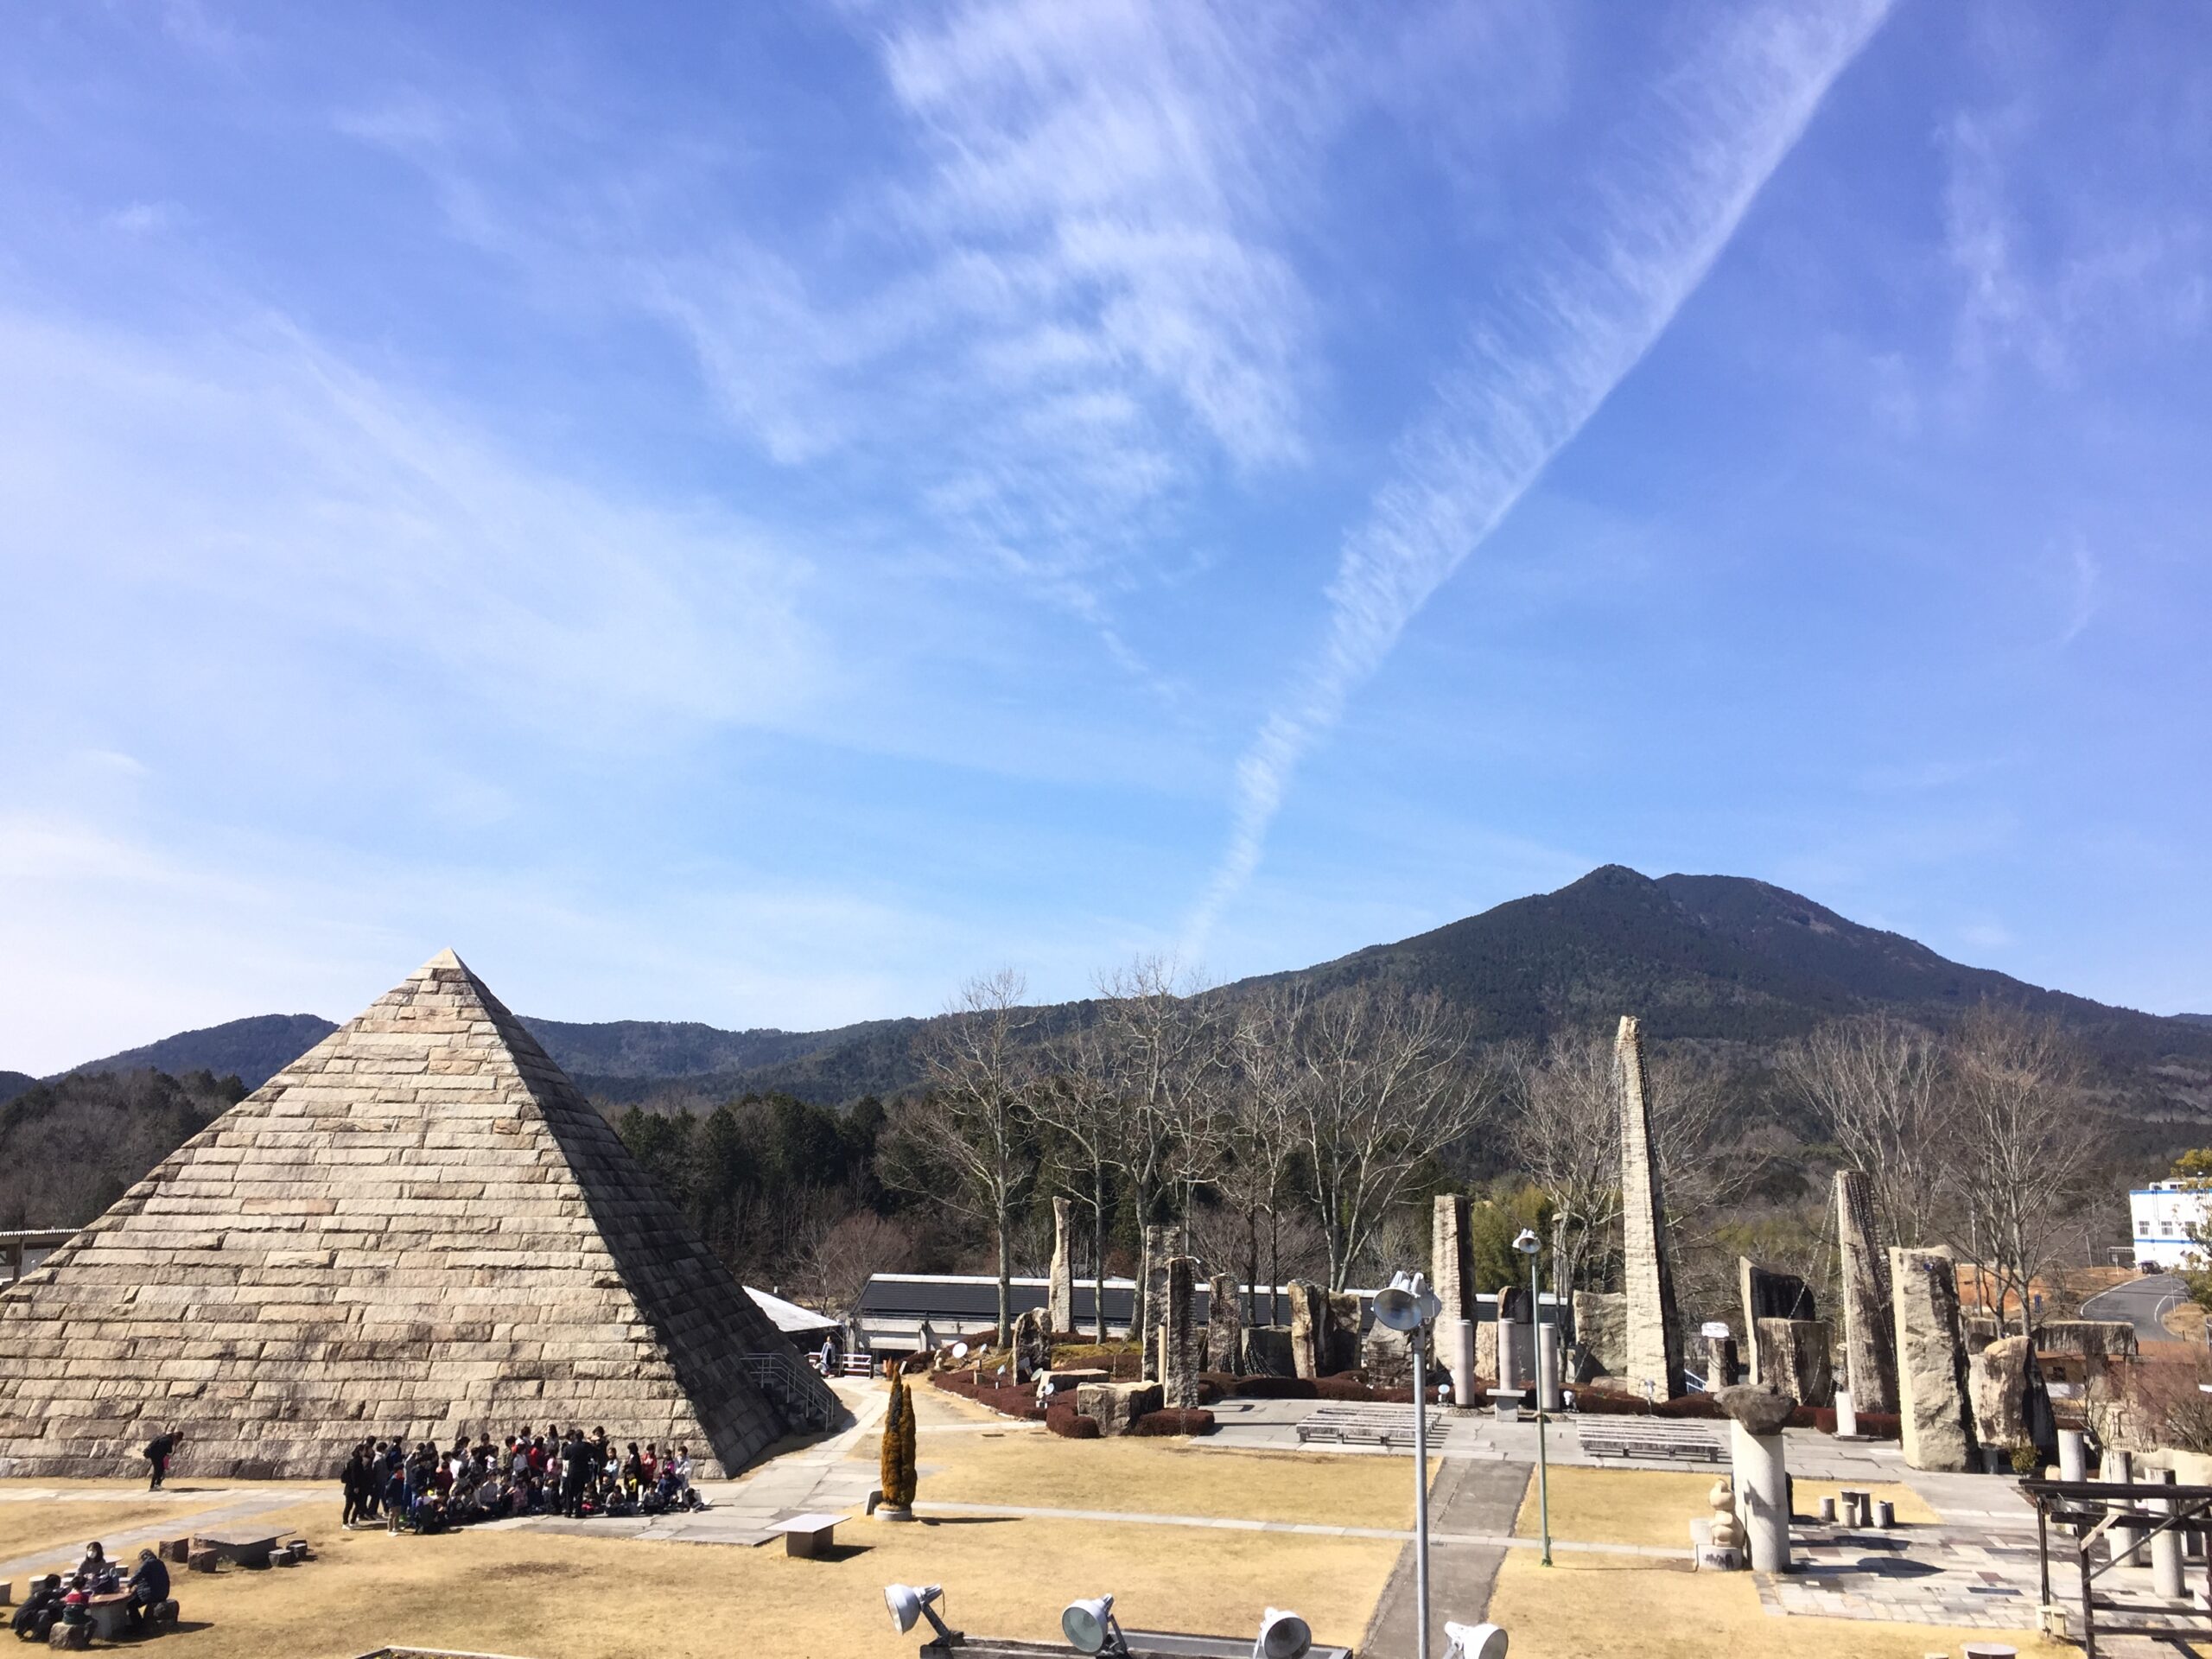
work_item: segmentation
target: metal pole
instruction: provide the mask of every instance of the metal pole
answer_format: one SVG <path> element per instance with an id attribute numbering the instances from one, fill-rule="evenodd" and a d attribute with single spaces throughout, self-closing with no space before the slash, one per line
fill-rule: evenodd
<path id="1" fill-rule="evenodd" d="M 1541 1368 L 1539 1361 L 1537 1411 L 1540 1510 L 1542 1545 L 1541 1566 L 1553 1566 L 1548 1519 L 1548 1464 L 1546 1450 L 1547 1414 L 1542 1397 Z M 1541 1304 L 1538 1291 L 1538 1252 L 1530 1251 L 1530 1272 L 1532 1349 L 1541 1355 Z"/>
<path id="2" fill-rule="evenodd" d="M 1423 1326 L 1417 1323 L 1411 1334 L 1414 1376 L 1415 1481 L 1416 1484 L 1416 1577 L 1418 1659 L 1430 1659 L 1429 1535 L 1427 1480 L 1426 1391 L 1426 1360 Z"/>

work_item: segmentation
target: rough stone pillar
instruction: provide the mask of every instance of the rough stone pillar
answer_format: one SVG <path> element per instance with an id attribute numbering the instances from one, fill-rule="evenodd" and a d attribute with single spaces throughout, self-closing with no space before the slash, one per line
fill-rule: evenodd
<path id="1" fill-rule="evenodd" d="M 1324 1376 L 1355 1370 L 1360 1363 L 1361 1330 L 1361 1303 L 1356 1292 L 1332 1292 L 1326 1298 L 1327 1314 L 1321 1360 Z"/>
<path id="2" fill-rule="evenodd" d="M 1708 1392 L 1716 1393 L 1721 1389 L 1734 1385 L 1738 1357 L 1736 1343 L 1732 1336 L 1707 1336 L 1700 1338 L 1703 1348 L 1703 1363 Z"/>
<path id="3" fill-rule="evenodd" d="M 1650 1387 L 1655 1397 L 1671 1399 L 1684 1394 L 1682 1358 L 1668 1244 L 1662 1179 L 1650 1140 L 1650 1112 L 1646 1093 L 1638 1024 L 1634 1016 L 1623 1016 L 1617 1035 L 1615 1082 L 1620 1108 L 1623 1212 L 1624 1279 L 1627 1304 L 1627 1355 L 1623 1374 L 1632 1382 Z"/>
<path id="4" fill-rule="evenodd" d="M 1205 1369 L 1222 1374 L 1240 1374 L 1243 1369 L 1242 1322 L 1236 1280 L 1232 1274 L 1212 1274 L 1209 1281 L 1209 1318 L 1205 1342 Z"/>
<path id="5" fill-rule="evenodd" d="M 1573 1326 L 1580 1350 L 1595 1368 L 1594 1375 L 1619 1376 L 1626 1362 L 1626 1297 L 1619 1293 L 1575 1291 L 1571 1297 Z"/>
<path id="6" fill-rule="evenodd" d="M 1789 1502 L 1783 1428 L 1796 1402 L 1788 1395 L 1765 1388 L 1745 1385 L 1725 1389 L 1716 1398 L 1731 1420 L 1732 1475 L 1751 1567 L 1756 1572 L 1784 1573 L 1789 1567 Z"/>
<path id="7" fill-rule="evenodd" d="M 1290 1329 L 1285 1326 L 1248 1326 L 1243 1332 L 1243 1369 L 1247 1375 L 1288 1377 L 1296 1376 Z"/>
<path id="8" fill-rule="evenodd" d="M 1738 1256 L 1738 1280 L 1745 1332 L 1745 1359 L 1751 1382 L 1788 1389 L 1788 1379 L 1773 1374 L 1767 1366 L 1760 1348 L 1760 1325 L 1766 1320 L 1813 1320 L 1818 1317 L 1813 1298 L 1801 1277 L 1762 1267 L 1748 1257 Z"/>
<path id="9" fill-rule="evenodd" d="M 1832 1336 L 1828 1324 L 1821 1320 L 1766 1319 L 1757 1322 L 1763 1382 L 1808 1406 L 1824 1407 L 1830 1403 L 1834 1395 Z"/>
<path id="10" fill-rule="evenodd" d="M 1498 1322 L 1493 1319 L 1477 1321 L 1474 1329 L 1474 1365 L 1478 1376 L 1488 1379 L 1493 1386 L 1503 1387 Z"/>
<path id="11" fill-rule="evenodd" d="M 1199 1376 L 1201 1357 L 1194 1322 L 1195 1261 L 1185 1255 L 1176 1255 L 1167 1262 L 1161 1346 L 1161 1380 L 1164 1404 L 1170 1408 L 1192 1408 L 1200 1403 Z"/>
<path id="12" fill-rule="evenodd" d="M 1477 1317 L 1477 1291 L 1472 1268 L 1469 1200 L 1463 1193 L 1437 1196 L 1433 1201 L 1431 1285 L 1441 1305 L 1439 1325 L 1455 1319 L 1474 1320 Z"/>
<path id="13" fill-rule="evenodd" d="M 1307 1281 L 1293 1280 L 1287 1287 L 1290 1317 L 1290 1345 L 1294 1376 L 1311 1379 L 1321 1376 L 1327 1316 L 1325 1296 L 1320 1287 Z"/>
<path id="14" fill-rule="evenodd" d="M 1497 1318 L 1497 1387 L 1524 1389 L 1534 1382 L 1534 1350 L 1526 1288 L 1510 1283 L 1500 1287 L 1496 1296 Z"/>
<path id="15" fill-rule="evenodd" d="M 1144 1377 L 1148 1380 L 1159 1380 L 1157 1332 L 1164 1320 L 1166 1263 L 1176 1254 L 1173 1227 L 1164 1224 L 1147 1224 L 1141 1231 L 1141 1254 L 1137 1284 L 1141 1299 L 1135 1312 L 1131 1337 L 1140 1342 L 1144 1359 Z"/>
<path id="16" fill-rule="evenodd" d="M 1897 1371 L 1887 1255 L 1877 1241 L 1870 1179 L 1865 1172 L 1847 1168 L 1834 1174 L 1834 1196 L 1840 1258 L 1840 1287 L 1845 1340 L 1845 1379 L 1857 1409 L 1885 1414 L 1896 1409 Z"/>
<path id="17" fill-rule="evenodd" d="M 1074 1332 L 1073 1281 L 1071 1248 L 1071 1201 L 1063 1196 L 1053 1198 L 1054 1243 L 1049 1271 L 1047 1313 L 1052 1332 L 1062 1334 Z"/>
<path id="18" fill-rule="evenodd" d="M 1970 1402 L 1955 1264 L 1941 1251 L 1890 1249 L 1903 1448 L 1908 1465 L 1923 1470 L 1964 1471 L 1979 1465 L 1978 1447 Z"/>

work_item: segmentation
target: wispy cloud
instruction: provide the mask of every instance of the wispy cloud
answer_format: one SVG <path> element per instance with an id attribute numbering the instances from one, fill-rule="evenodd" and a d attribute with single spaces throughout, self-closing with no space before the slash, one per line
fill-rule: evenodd
<path id="1" fill-rule="evenodd" d="M 1623 123 L 1586 193 L 1577 229 L 1547 242 L 1485 308 L 1457 367 L 1440 388 L 1435 407 L 1401 442 L 1395 469 L 1345 543 L 1327 594 L 1330 613 L 1323 644 L 1264 724 L 1236 768 L 1230 842 L 1185 928 L 1185 951 L 1198 955 L 1224 909 L 1249 880 L 1300 761 L 1338 722 L 1349 696 L 1383 663 L 1407 625 L 1440 584 L 1479 545 L 1658 338 L 1730 239 L 1757 194 L 1796 142 L 1827 92 L 1886 15 L 1886 0 L 1849 0 L 1817 10 L 1770 7 L 1745 18 L 1655 81 L 1653 92 Z"/>

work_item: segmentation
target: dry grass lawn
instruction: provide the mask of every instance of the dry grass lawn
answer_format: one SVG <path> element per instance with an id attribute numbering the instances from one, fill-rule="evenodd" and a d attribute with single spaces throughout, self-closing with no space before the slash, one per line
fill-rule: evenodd
<path id="1" fill-rule="evenodd" d="M 429 1538 L 338 1530 L 324 1502 L 269 1517 L 313 1538 L 321 1559 L 296 1568 L 179 1578 L 187 1628 L 160 1647 L 176 1659 L 341 1659 L 391 1642 L 553 1659 L 684 1659 L 746 1653 L 841 1659 L 911 1658 L 919 1637 L 893 1632 L 880 1595 L 887 1582 L 944 1583 L 950 1622 L 977 1632 L 1055 1641 L 1060 1608 L 1072 1597 L 1111 1589 L 1130 1626 L 1242 1633 L 1255 1629 L 1264 1605 L 1291 1599 L 1325 1640 L 1355 1644 L 1398 1553 L 1395 1545 L 1270 1535 L 976 1518 L 904 1525 L 860 1520 L 840 1530 L 840 1560 L 791 1560 L 774 1545 L 758 1549 L 477 1530 Z"/>
<path id="2" fill-rule="evenodd" d="M 1700 1473 L 1570 1467 L 1550 1471 L 1551 1533 L 1555 1539 L 1660 1546 L 1688 1550 L 1689 1522 L 1710 1512 L 1707 1496 L 1719 1470 Z M 1901 1484 L 1872 1483 L 1854 1486 L 1894 1503 L 1898 1521 L 1907 1523 L 1932 1523 L 1938 1518 L 1916 1494 Z M 1840 1493 L 1842 1483 L 1800 1479 L 1795 1483 L 1795 1500 L 1800 1517 L 1809 1519 L 1817 1514 L 1818 1497 Z M 1539 1535 L 1538 1492 L 1533 1478 L 1516 1523 L 1517 1536 Z"/>
<path id="3" fill-rule="evenodd" d="M 938 1500 L 1401 1529 L 1412 1527 L 1412 1473 L 1407 1460 L 1280 1452 L 1196 1450 L 1180 1440 L 1120 1438 L 1075 1442 L 1038 1433 L 996 1438 L 967 1433 L 935 1439 L 924 1433 L 918 1459 L 927 1471 L 918 1481 L 918 1503 Z"/>
<path id="4" fill-rule="evenodd" d="M 1514 1551 L 1501 1567 L 1489 1617 L 1510 1634 L 1512 1659 L 1585 1659 L 1599 1654 L 1634 1654 L 1640 1659 L 1920 1659 L 1930 1653 L 1955 1653 L 1966 1640 L 2005 1641 L 2024 1655 L 2079 1655 L 2077 1647 L 2048 1642 L 2035 1632 L 1963 1631 L 1901 1624 L 1770 1616 L 1760 1607 L 1750 1573 L 1705 1574 L 1622 1559 L 1560 1554 L 1547 1570 L 1531 1552 Z"/>
<path id="5" fill-rule="evenodd" d="M 118 1483 L 31 1481 L 0 1484 L 0 1560 L 49 1556 L 54 1571 L 76 1565 L 88 1540 L 110 1542 L 110 1554 L 126 1560 L 135 1560 L 137 1545 L 124 1549 L 111 1542 L 116 1536 L 139 1528 L 159 1525 L 180 1536 L 190 1529 L 191 1517 L 225 1501 L 219 1494 L 208 1493 L 203 1500 L 156 1502 L 146 1498 L 143 1489 Z M 79 1490 L 102 1496 L 62 1501 L 11 1498 L 7 1493 L 26 1490 Z"/>

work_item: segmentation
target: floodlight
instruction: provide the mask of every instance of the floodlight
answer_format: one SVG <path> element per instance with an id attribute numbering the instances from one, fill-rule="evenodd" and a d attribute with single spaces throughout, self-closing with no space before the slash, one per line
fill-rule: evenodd
<path id="1" fill-rule="evenodd" d="M 950 1647 L 964 1640 L 962 1633 L 949 1628 L 931 1605 L 944 1594 L 941 1585 L 918 1586 L 892 1585 L 885 1586 L 884 1597 L 898 1632 L 909 1632 L 919 1618 L 926 1618 L 935 1633 L 934 1639 L 924 1647 Z"/>
<path id="2" fill-rule="evenodd" d="M 1412 1332 L 1442 1312 L 1440 1300 L 1428 1287 L 1422 1274 L 1400 1272 L 1393 1275 L 1390 1284 L 1376 1293 L 1372 1304 L 1376 1318 L 1389 1328 L 1401 1332 Z"/>
<path id="3" fill-rule="evenodd" d="M 1304 1659 L 1312 1644 L 1312 1633 L 1305 1620 L 1294 1611 L 1266 1608 L 1253 1651 L 1253 1659 Z"/>
<path id="4" fill-rule="evenodd" d="M 1103 1659 L 1127 1659 L 1129 1649 L 1112 1613 L 1114 1597 L 1108 1593 L 1073 1602 L 1064 1610 L 1062 1623 L 1064 1635 L 1078 1651 L 1087 1655 L 1101 1656 Z"/>
<path id="5" fill-rule="evenodd" d="M 1516 1251 L 1527 1255 L 1535 1255 L 1541 1249 L 1541 1243 L 1536 1234 L 1531 1230 L 1524 1228 L 1513 1241 L 1513 1247 Z"/>
<path id="6" fill-rule="evenodd" d="M 1503 1628 L 1491 1624 L 1471 1625 L 1447 1621 L 1444 1627 L 1447 1640 L 1446 1659 L 1507 1659 L 1508 1635 Z"/>
<path id="7" fill-rule="evenodd" d="M 969 1351 L 968 1344 L 963 1341 L 958 1341 L 954 1344 L 951 1350 L 951 1355 L 956 1361 L 965 1357 Z"/>

